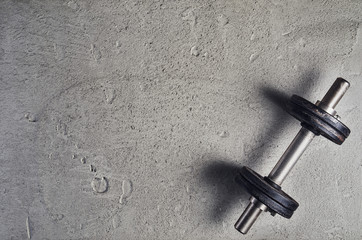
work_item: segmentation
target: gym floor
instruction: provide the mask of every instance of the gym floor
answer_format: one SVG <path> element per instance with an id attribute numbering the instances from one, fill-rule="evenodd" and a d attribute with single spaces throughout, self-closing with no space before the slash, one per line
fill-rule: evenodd
<path id="1" fill-rule="evenodd" d="M 354 0 L 337 1 L 319 0 L 270 1 L 222 0 L 170 1 L 159 0 L 105 1 L 86 0 L 76 1 L 2 0 L 0 10 L 0 192 L 0 239 L 190 239 L 194 240 L 209 239 L 362 239 L 362 146 L 361 103 L 362 81 L 362 2 Z M 234 224 L 247 205 L 249 195 L 233 181 L 237 171 L 245 165 L 264 175 L 268 174 L 300 128 L 299 122 L 283 111 L 283 105 L 292 94 L 297 94 L 313 102 L 320 100 L 337 77 L 343 77 L 352 84 L 350 88 L 336 109 L 341 119 L 351 130 L 351 136 L 340 146 L 322 137 L 316 137 L 283 184 L 283 189 L 301 204 L 290 220 L 263 212 L 247 235 L 242 235 L 234 229 Z"/>

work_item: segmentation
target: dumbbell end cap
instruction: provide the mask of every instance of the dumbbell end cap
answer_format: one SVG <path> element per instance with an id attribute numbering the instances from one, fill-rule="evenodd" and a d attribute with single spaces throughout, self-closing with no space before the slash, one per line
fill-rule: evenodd
<path id="1" fill-rule="evenodd" d="M 236 230 L 243 234 L 246 234 L 255 222 L 257 218 L 258 218 L 262 211 L 262 210 L 255 205 L 252 203 L 254 202 L 250 202 L 248 206 L 235 224 L 234 226 Z"/>
<path id="2" fill-rule="evenodd" d="M 350 86 L 350 83 L 346 80 L 340 77 L 338 77 L 325 95 L 321 101 L 321 103 L 329 107 L 334 109 L 337 105 L 346 92 Z"/>

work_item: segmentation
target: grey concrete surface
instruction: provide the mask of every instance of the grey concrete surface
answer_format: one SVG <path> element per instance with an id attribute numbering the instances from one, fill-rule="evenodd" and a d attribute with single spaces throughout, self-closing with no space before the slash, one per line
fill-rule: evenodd
<path id="1" fill-rule="evenodd" d="M 362 239 L 362 180 L 361 138 L 362 1 L 299 0 L 248 1 L 244 0 L 216 1 L 93 1 L 4 1 L 0 4 L 0 192 L 0 239 L 272 239 Z M 233 225 L 248 203 L 248 195 L 233 182 L 235 173 L 244 164 L 265 175 L 269 172 L 299 129 L 299 123 L 282 111 L 278 105 L 294 92 L 312 101 L 320 99 L 338 75 L 350 81 L 351 87 L 337 108 L 338 113 L 353 132 L 342 146 L 338 146 L 321 137 L 316 138 L 283 184 L 283 188 L 301 204 L 291 220 L 263 213 L 246 237 L 234 230 Z"/>

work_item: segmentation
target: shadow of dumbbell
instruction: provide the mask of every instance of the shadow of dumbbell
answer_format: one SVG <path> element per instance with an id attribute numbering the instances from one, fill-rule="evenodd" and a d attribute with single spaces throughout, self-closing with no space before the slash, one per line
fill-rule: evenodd
<path id="1" fill-rule="evenodd" d="M 243 164 L 253 168 L 259 164 L 262 164 L 262 156 L 266 149 L 268 141 L 267 137 L 279 138 L 280 130 L 288 121 L 292 122 L 293 118 L 286 113 L 286 103 L 290 100 L 290 95 L 278 89 L 268 86 L 263 85 L 260 88 L 261 97 L 270 102 L 270 105 L 274 114 L 272 117 L 276 123 L 264 130 L 256 133 L 257 142 L 260 142 L 259 146 L 256 146 L 247 153 L 249 159 L 241 159 L 244 161 L 240 161 L 240 165 L 227 159 L 210 155 L 205 157 L 207 165 L 203 169 L 201 175 L 201 181 L 207 184 L 208 188 L 216 191 L 213 206 L 209 215 L 211 221 L 218 222 L 226 217 L 235 204 L 245 202 L 250 195 L 247 191 L 242 188 L 241 189 L 239 184 L 235 182 L 235 177 L 242 167 Z M 302 83 L 296 87 L 296 91 L 291 91 L 304 95 L 305 92 L 309 92 L 314 85 L 318 75 L 316 72 L 307 72 L 300 77 Z"/>

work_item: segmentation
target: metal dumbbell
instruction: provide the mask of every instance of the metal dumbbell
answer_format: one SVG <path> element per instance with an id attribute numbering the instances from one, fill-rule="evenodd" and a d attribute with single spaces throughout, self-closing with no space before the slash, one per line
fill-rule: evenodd
<path id="1" fill-rule="evenodd" d="M 318 101 L 314 104 L 297 95 L 292 96 L 287 106 L 287 111 L 293 116 L 301 122 L 302 127 L 294 139 L 270 173 L 267 177 L 263 177 L 249 168 L 243 167 L 236 178 L 236 181 L 245 188 L 252 196 L 249 204 L 235 225 L 236 230 L 244 234 L 246 234 L 258 217 L 263 211 L 268 211 L 273 215 L 278 214 L 289 219 L 300 204 L 283 191 L 280 186 L 298 160 L 315 136 L 321 135 L 334 142 L 340 145 L 350 135 L 350 130 L 340 120 L 334 109 L 349 87 L 350 85 L 347 81 L 338 77 L 322 100 Z"/>

